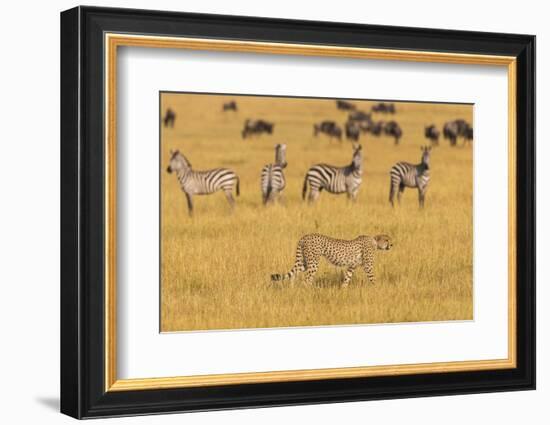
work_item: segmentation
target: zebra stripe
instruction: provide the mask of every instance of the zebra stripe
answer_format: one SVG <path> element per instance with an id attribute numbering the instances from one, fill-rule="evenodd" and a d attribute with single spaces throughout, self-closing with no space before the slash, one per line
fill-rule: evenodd
<path id="1" fill-rule="evenodd" d="M 233 209 L 234 203 L 234 199 L 232 195 L 232 190 L 234 186 L 238 197 L 240 194 L 240 184 L 239 177 L 231 170 L 224 168 L 219 168 L 203 171 L 196 171 L 192 169 L 191 164 L 184 155 L 177 151 L 172 154 L 167 171 L 170 173 L 175 172 L 181 188 L 187 198 L 189 214 L 192 215 L 193 211 L 193 203 L 192 199 L 193 195 L 204 195 L 211 194 L 218 191 L 223 191 L 229 204 Z"/>
<path id="2" fill-rule="evenodd" d="M 348 198 L 355 200 L 362 180 L 362 161 L 361 146 L 359 145 L 355 150 L 353 156 L 352 163 L 344 167 L 338 167 L 327 164 L 316 164 L 309 169 L 305 177 L 302 194 L 305 201 L 308 185 L 310 189 L 308 200 L 312 202 L 316 200 L 323 189 L 331 193 L 336 194 L 347 193 Z"/>
<path id="3" fill-rule="evenodd" d="M 274 199 L 276 195 L 283 191 L 284 187 L 285 189 L 286 182 L 283 171 L 283 166 L 273 164 L 269 164 L 263 167 L 261 175 L 261 186 L 263 203 L 265 204 L 270 201 Z"/>
<path id="4" fill-rule="evenodd" d="M 204 195 L 213 193 L 221 190 L 226 191 L 230 191 L 237 182 L 236 192 L 239 196 L 238 176 L 231 170 L 223 168 L 218 168 L 205 171 L 198 171 L 190 170 L 187 172 L 178 172 L 178 180 L 183 191 L 195 195 Z"/>
<path id="5" fill-rule="evenodd" d="M 261 177 L 261 182 L 262 200 L 264 205 L 272 201 L 284 190 L 286 183 L 283 170 L 287 165 L 285 157 L 286 157 L 286 144 L 277 144 L 275 148 L 275 163 L 266 165 L 262 168 Z"/>
<path id="6" fill-rule="evenodd" d="M 406 187 L 418 189 L 419 197 L 419 203 L 420 207 L 424 207 L 424 201 L 430 179 L 429 166 L 429 162 L 431 147 L 428 148 L 422 147 L 422 158 L 420 164 L 413 164 L 405 162 L 399 162 L 394 165 L 390 172 L 390 191 L 389 200 L 392 206 L 394 206 L 394 197 L 397 193 L 397 199 L 399 203 L 403 192 Z"/>

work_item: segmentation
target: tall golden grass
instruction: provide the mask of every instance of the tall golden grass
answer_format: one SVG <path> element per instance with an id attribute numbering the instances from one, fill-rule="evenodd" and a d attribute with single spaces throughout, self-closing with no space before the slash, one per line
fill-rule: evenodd
<path id="1" fill-rule="evenodd" d="M 330 141 L 325 136 L 313 137 L 312 124 L 324 119 L 333 119 L 343 124 L 347 113 L 337 110 L 333 100 L 162 93 L 161 114 L 170 106 L 177 114 L 175 126 L 161 131 L 161 331 L 171 331 L 429 321 L 468 320 L 473 318 L 472 257 L 473 232 L 472 215 L 473 160 L 471 146 L 451 148 L 443 139 L 431 155 L 431 179 L 424 210 L 419 209 L 416 189 L 406 189 L 400 207 L 391 208 L 388 201 L 390 168 L 397 161 L 420 162 L 420 147 L 427 144 L 423 126 L 433 123 L 440 128 L 446 120 L 461 118 L 472 122 L 472 107 L 468 105 L 413 103 L 397 103 L 396 115 L 375 114 L 376 119 L 397 119 L 404 133 L 400 146 L 395 146 L 389 137 L 361 137 L 364 155 L 364 175 L 357 202 L 352 204 L 344 196 L 322 192 L 318 202 L 310 206 L 301 199 L 303 177 L 310 166 L 321 161 L 341 166 L 351 163 L 352 143 Z M 340 290 L 343 271 L 323 262 L 317 274 L 314 288 L 304 286 L 300 278 L 293 284 L 270 285 L 270 274 L 288 271 L 293 264 L 296 244 L 301 235 L 317 232 L 339 238 L 351 239 L 361 234 L 387 233 L 393 240 L 393 250 L 377 253 L 375 270 L 378 284 L 370 286 L 363 271 L 357 270 L 348 289 Z M 197 170 L 221 167 L 232 168 L 241 178 L 241 195 L 232 214 L 223 193 L 196 197 L 194 218 L 188 217 L 186 201 L 175 176 L 166 173 L 171 149 L 181 150 Z M 275 143 L 287 143 L 287 185 L 281 202 L 267 207 L 262 206 L 259 178 L 262 165 L 273 162 Z M 242 140 L 240 134 L 245 118 L 263 118 L 275 122 L 274 134 Z M 231 99 L 237 100 L 239 111 L 222 112 L 222 103 Z M 374 102 L 356 102 L 361 109 L 368 110 Z"/>

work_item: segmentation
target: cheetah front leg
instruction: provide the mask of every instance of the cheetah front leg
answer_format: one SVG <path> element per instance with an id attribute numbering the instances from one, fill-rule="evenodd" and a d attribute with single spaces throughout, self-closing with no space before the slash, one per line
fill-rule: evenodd
<path id="1" fill-rule="evenodd" d="M 312 286 L 313 284 L 313 280 L 318 268 L 318 263 L 313 263 L 315 264 L 308 265 L 308 267 L 305 272 L 306 273 L 306 277 L 305 282 L 308 286 Z"/>
<path id="2" fill-rule="evenodd" d="M 370 261 L 363 265 L 363 267 L 368 279 L 371 284 L 375 284 L 374 265 L 372 261 Z"/>
<path id="3" fill-rule="evenodd" d="M 349 284 L 353 275 L 355 268 L 355 266 L 350 266 L 350 268 L 349 266 L 345 272 L 344 279 L 344 280 L 341 286 L 343 288 L 349 287 L 348 286 Z"/>
<path id="4" fill-rule="evenodd" d="M 313 279 L 318 269 L 320 256 L 315 254 L 314 252 L 310 252 L 304 249 L 305 268 L 305 272 L 306 276 L 305 281 L 308 286 L 313 286 Z"/>

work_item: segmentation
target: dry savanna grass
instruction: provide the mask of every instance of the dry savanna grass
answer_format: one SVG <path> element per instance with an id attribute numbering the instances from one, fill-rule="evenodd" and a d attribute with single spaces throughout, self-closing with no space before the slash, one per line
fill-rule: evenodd
<path id="1" fill-rule="evenodd" d="M 473 316 L 472 250 L 473 236 L 472 211 L 473 160 L 471 146 L 451 148 L 445 140 L 431 154 L 431 179 L 424 210 L 419 209 L 416 189 L 405 189 L 400 207 L 392 209 L 388 201 L 390 168 L 397 161 L 420 162 L 421 146 L 427 144 L 423 126 L 433 123 L 440 129 L 445 121 L 460 118 L 472 123 L 472 107 L 468 105 L 413 103 L 396 103 L 397 113 L 393 115 L 375 114 L 374 119 L 395 119 L 403 129 L 401 144 L 395 147 L 390 137 L 362 136 L 364 175 L 357 202 L 352 204 L 344 195 L 332 195 L 323 191 L 317 204 L 310 206 L 300 198 L 304 176 L 310 165 L 321 162 L 345 166 L 351 162 L 352 148 L 350 141 L 331 141 L 325 136 L 313 137 L 312 124 L 328 118 L 344 124 L 347 114 L 336 109 L 334 100 L 162 93 L 161 98 L 161 116 L 170 106 L 177 115 L 174 127 L 161 130 L 161 331 L 172 331 L 460 320 L 471 320 Z M 293 264 L 297 242 L 304 234 L 316 232 L 338 238 L 352 239 L 362 234 L 370 235 L 385 233 L 393 237 L 392 251 L 377 251 L 375 270 L 377 283 L 370 286 L 362 269 L 357 269 L 347 290 L 339 289 L 344 272 L 323 260 L 313 287 L 304 286 L 302 277 L 291 283 L 270 284 L 270 274 L 288 272 Z M 241 193 L 232 214 L 223 193 L 195 197 L 195 217 L 188 217 L 186 200 L 175 175 L 166 173 L 171 149 L 178 149 L 186 155 L 196 170 L 223 167 L 232 168 L 240 177 Z M 261 205 L 260 172 L 264 165 L 273 161 L 275 143 L 287 143 L 287 185 L 281 202 L 267 207 Z M 241 140 L 241 131 L 246 118 L 263 118 L 275 123 L 274 134 Z M 222 112 L 222 104 L 232 99 L 237 101 L 238 111 Z M 373 101 L 356 102 L 360 109 L 369 111 Z"/>

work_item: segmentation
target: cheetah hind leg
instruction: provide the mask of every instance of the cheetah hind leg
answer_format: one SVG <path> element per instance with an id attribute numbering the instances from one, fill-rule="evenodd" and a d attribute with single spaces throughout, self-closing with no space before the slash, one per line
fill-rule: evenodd
<path id="1" fill-rule="evenodd" d="M 310 252 L 306 251 L 305 250 L 304 255 L 305 270 L 306 276 L 305 283 L 309 286 L 313 286 L 313 280 L 316 273 L 318 269 L 319 263 L 319 258 L 320 256 Z"/>
<path id="2" fill-rule="evenodd" d="M 341 286 L 341 288 L 346 288 L 348 287 L 354 272 L 355 268 L 356 267 L 348 267 L 344 275 L 344 280 Z"/>

